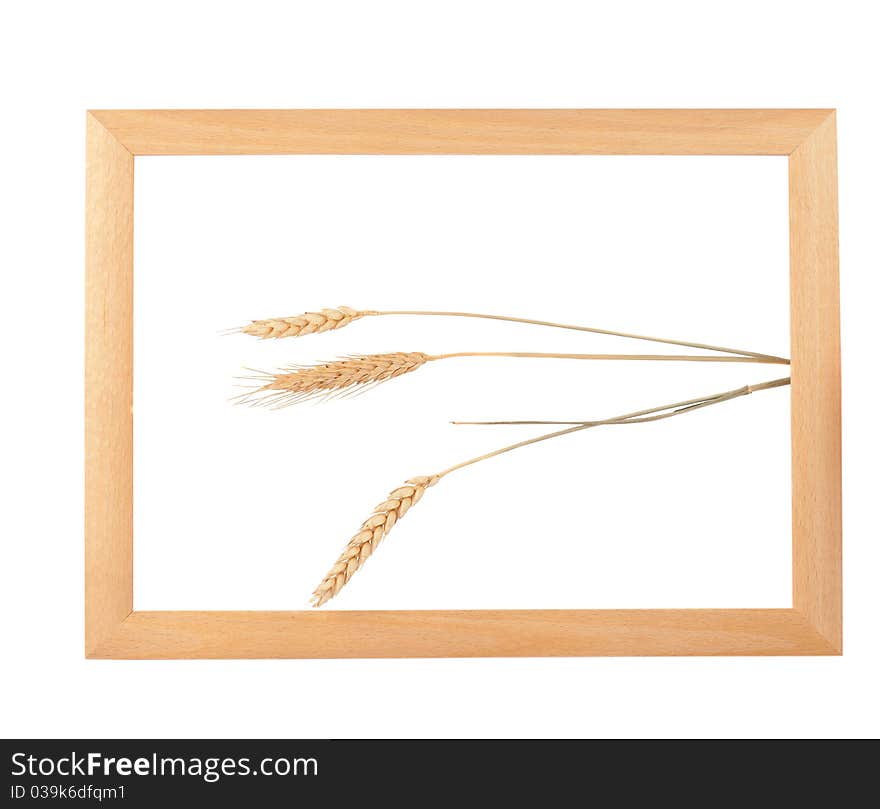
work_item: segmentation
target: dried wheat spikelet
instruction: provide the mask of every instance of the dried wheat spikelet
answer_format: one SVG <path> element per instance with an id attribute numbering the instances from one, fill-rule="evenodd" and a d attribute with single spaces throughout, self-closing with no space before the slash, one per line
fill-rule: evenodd
<path id="1" fill-rule="evenodd" d="M 434 316 L 460 318 L 473 318 L 531 325 L 584 332 L 688 347 L 762 359 L 766 361 L 789 362 L 784 358 L 745 350 L 667 338 L 647 336 L 599 328 L 497 314 L 451 311 L 403 310 L 356 310 L 349 307 L 341 306 L 334 309 L 323 309 L 318 312 L 310 312 L 295 316 L 252 321 L 248 326 L 234 330 L 264 339 L 272 338 L 295 337 L 337 329 L 365 316 Z"/>
<path id="2" fill-rule="evenodd" d="M 354 574 L 364 563 L 395 524 L 420 500 L 426 489 L 438 482 L 440 475 L 409 478 L 405 485 L 390 492 L 387 499 L 374 508 L 372 513 L 363 523 L 359 531 L 353 536 L 336 562 L 314 591 L 311 600 L 314 607 L 319 607 L 338 594 Z"/>
<path id="3" fill-rule="evenodd" d="M 537 443 L 600 426 L 618 424 L 637 424 L 671 418 L 693 412 L 698 409 L 725 402 L 760 391 L 789 385 L 791 380 L 787 377 L 706 396 L 640 410 L 597 421 L 573 422 L 508 421 L 504 422 L 456 422 L 452 423 L 513 424 L 571 424 L 566 428 L 517 442 L 456 464 L 434 475 L 412 478 L 402 487 L 391 492 L 386 500 L 378 506 L 362 525 L 360 531 L 351 539 L 340 557 L 315 590 L 312 597 L 313 606 L 320 607 L 337 594 L 372 553 L 377 545 L 412 505 L 419 501 L 425 490 L 447 475 L 461 469 Z"/>
<path id="4" fill-rule="evenodd" d="M 776 363 L 776 359 L 726 355 L 590 354 L 532 352 L 461 352 L 433 355 L 417 352 L 396 352 L 383 354 L 355 355 L 316 365 L 294 366 L 275 372 L 258 372 L 247 378 L 261 383 L 236 399 L 239 403 L 262 404 L 281 407 L 307 400 L 348 394 L 357 390 L 363 390 L 415 370 L 428 362 L 465 357 L 493 357 L 614 361 L 649 361 L 748 363 Z"/>
<path id="5" fill-rule="evenodd" d="M 239 397 L 238 402 L 282 407 L 299 402 L 365 389 L 418 369 L 431 358 L 422 352 L 397 352 L 395 353 L 350 356 L 317 365 L 289 367 L 276 373 L 259 373 L 251 378 L 265 383 Z"/>
<path id="6" fill-rule="evenodd" d="M 297 337 L 339 329 L 364 316 L 367 312 L 359 311 L 346 306 L 322 309 L 318 312 L 309 312 L 289 317 L 255 320 L 240 329 L 240 332 L 263 339 Z"/>

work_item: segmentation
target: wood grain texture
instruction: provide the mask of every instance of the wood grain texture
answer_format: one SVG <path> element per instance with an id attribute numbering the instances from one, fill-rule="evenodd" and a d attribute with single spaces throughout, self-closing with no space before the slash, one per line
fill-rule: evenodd
<path id="1" fill-rule="evenodd" d="M 115 632 L 132 609 L 132 433 L 133 193 L 134 157 L 90 114 L 87 118 L 86 204 L 85 483 L 85 634 L 87 654 Z"/>
<path id="2" fill-rule="evenodd" d="M 134 155 L 257 154 L 452 154 L 789 155 L 829 115 L 829 110 L 567 110 L 563 109 L 525 110 L 363 110 L 100 110 L 92 113 Z"/>
<path id="3" fill-rule="evenodd" d="M 789 609 L 770 610 L 581 610 L 244 612 L 133 612 L 94 656 L 113 658 L 342 658 L 693 655 L 821 655 L 833 653 L 831 645 L 814 630 L 801 614 Z"/>
<path id="4" fill-rule="evenodd" d="M 838 651 L 842 651 L 842 558 L 841 433 L 836 122 L 833 112 L 789 158 L 790 202 L 791 397 L 792 441 L 793 604 Z"/>
<path id="5" fill-rule="evenodd" d="M 841 598 L 840 394 L 835 119 L 828 110 L 379 110 L 183 111 L 102 111 L 87 115 L 86 280 L 86 656 L 93 658 L 422 657 L 604 655 L 838 655 L 842 649 Z M 134 154 L 293 154 L 298 153 L 457 154 L 790 154 L 793 560 L 793 609 L 737 610 L 551 610 L 336 612 L 132 612 L 132 428 L 133 200 Z"/>

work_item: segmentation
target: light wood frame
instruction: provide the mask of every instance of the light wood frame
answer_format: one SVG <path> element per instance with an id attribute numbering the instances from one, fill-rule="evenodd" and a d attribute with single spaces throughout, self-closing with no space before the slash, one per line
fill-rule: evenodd
<path id="1" fill-rule="evenodd" d="M 834 655 L 842 652 L 840 396 L 836 144 L 835 112 L 830 110 L 130 110 L 87 113 L 85 524 L 85 651 L 89 658 L 272 658 L 649 655 Z M 788 609 L 342 611 L 133 611 L 133 414 L 133 192 L 136 155 L 309 154 L 786 155 L 789 163 L 793 604 Z"/>

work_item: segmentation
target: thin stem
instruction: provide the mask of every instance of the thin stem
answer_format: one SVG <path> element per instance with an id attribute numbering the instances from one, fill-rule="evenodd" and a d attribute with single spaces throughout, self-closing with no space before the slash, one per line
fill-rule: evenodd
<path id="1" fill-rule="evenodd" d="M 501 421 L 453 421 L 449 423 L 457 425 L 495 426 L 556 425 L 588 425 L 592 426 L 640 423 L 657 420 L 744 395 L 761 390 L 784 386 L 790 384 L 790 377 L 748 386 L 719 394 L 679 402 L 661 407 L 651 408 L 611 419 L 596 421 L 517 420 Z M 675 408 L 673 413 L 645 418 L 640 417 Z"/>
<path id="2" fill-rule="evenodd" d="M 532 319 L 500 315 L 466 312 L 443 311 L 387 310 L 381 311 L 371 310 L 363 313 L 367 315 L 407 315 L 465 317 L 494 320 L 558 328 L 667 344 L 772 360 L 782 363 L 788 363 L 787 359 L 761 353 L 666 338 L 639 335 L 611 330 Z"/>
<path id="3" fill-rule="evenodd" d="M 457 352 L 430 356 L 428 360 L 434 360 L 465 357 L 494 357 L 567 359 L 590 360 L 625 360 L 648 361 L 676 361 L 753 363 L 776 364 L 788 364 L 789 360 L 781 358 L 750 356 L 688 355 L 615 354 L 546 353 L 536 352 Z"/>
<path id="4" fill-rule="evenodd" d="M 468 460 L 450 467 L 438 474 L 438 479 L 459 469 L 535 443 L 570 434 L 604 424 L 635 423 L 640 422 L 631 421 L 647 415 L 681 407 L 663 417 L 669 417 L 693 411 L 698 407 L 730 400 L 757 391 L 790 384 L 790 377 L 747 386 L 684 403 L 677 403 L 626 414 L 602 421 L 584 422 L 568 428 L 519 442 Z M 687 406 L 693 402 L 695 406 Z"/>

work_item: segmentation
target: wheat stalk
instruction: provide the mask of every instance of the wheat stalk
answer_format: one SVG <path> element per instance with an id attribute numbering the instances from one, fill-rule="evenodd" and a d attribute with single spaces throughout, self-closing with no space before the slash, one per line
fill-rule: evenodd
<path id="1" fill-rule="evenodd" d="M 369 313 L 355 310 L 345 306 L 323 309 L 318 312 L 309 312 L 290 317 L 256 320 L 241 328 L 239 332 L 263 339 L 290 337 L 299 337 L 314 333 L 320 333 L 341 328 Z"/>
<path id="2" fill-rule="evenodd" d="M 760 353 L 693 342 L 633 334 L 625 332 L 511 316 L 480 313 L 447 311 L 393 310 L 358 310 L 341 306 L 335 309 L 324 309 L 317 313 L 306 313 L 292 317 L 256 320 L 237 331 L 264 339 L 270 338 L 297 337 L 337 329 L 366 316 L 391 316 L 396 315 L 476 318 L 571 330 L 667 344 L 776 361 L 788 362 L 783 358 Z"/>
<path id="3" fill-rule="evenodd" d="M 427 488 L 434 485 L 439 480 L 439 476 L 422 476 L 408 479 L 405 485 L 390 492 L 387 499 L 374 508 L 372 514 L 363 522 L 359 531 L 353 536 L 336 562 L 313 592 L 312 600 L 313 606 L 319 607 L 335 596 L 370 556 L 385 536 L 413 505 L 419 501 Z"/>
<path id="4" fill-rule="evenodd" d="M 282 407 L 301 402 L 365 389 L 416 370 L 428 362 L 457 358 L 494 357 L 546 359 L 608 360 L 775 363 L 787 361 L 752 357 L 721 355 L 647 355 L 625 354 L 585 354 L 522 352 L 462 352 L 434 355 L 417 352 L 397 352 L 395 353 L 348 356 L 323 364 L 289 367 L 277 372 L 256 372 L 248 378 L 263 383 L 236 398 L 239 403 L 260 404 Z"/>
<path id="5" fill-rule="evenodd" d="M 422 496 L 425 490 L 450 473 L 474 464 L 526 446 L 603 425 L 635 424 L 666 419 L 763 390 L 790 385 L 790 378 L 782 378 L 693 399 L 641 410 L 598 421 L 579 422 L 567 428 L 515 443 L 451 466 L 434 475 L 411 478 L 404 486 L 393 491 L 384 502 L 377 506 L 348 544 L 340 557 L 315 590 L 312 597 L 313 606 L 319 607 L 338 594 L 394 525 Z M 571 424 L 571 422 L 453 422 L 459 424 L 469 423 L 508 424 Z"/>
<path id="6" fill-rule="evenodd" d="M 595 421 L 567 420 L 527 420 L 483 421 L 452 421 L 451 424 L 485 426 L 562 425 L 592 426 L 647 423 L 660 420 L 742 396 L 758 391 L 790 385 L 790 377 L 763 382 L 709 396 L 682 401 L 659 408 L 653 408 L 628 414 L 623 417 Z"/>

